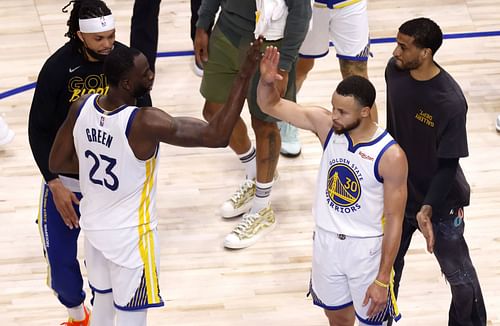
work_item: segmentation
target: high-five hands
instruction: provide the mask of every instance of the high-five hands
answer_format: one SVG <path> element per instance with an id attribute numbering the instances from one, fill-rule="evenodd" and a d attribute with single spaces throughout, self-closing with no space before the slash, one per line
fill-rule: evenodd
<path id="1" fill-rule="evenodd" d="M 262 59 L 260 65 L 261 81 L 267 84 L 271 84 L 276 81 L 280 81 L 284 78 L 278 73 L 278 66 L 280 55 L 277 47 L 273 46 L 268 46 L 265 51 Z"/>

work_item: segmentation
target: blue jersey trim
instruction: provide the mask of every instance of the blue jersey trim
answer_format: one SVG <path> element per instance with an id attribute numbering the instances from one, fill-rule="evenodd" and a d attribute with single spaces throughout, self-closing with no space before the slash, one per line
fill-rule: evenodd
<path id="1" fill-rule="evenodd" d="M 335 129 L 331 128 L 328 134 L 326 140 L 325 138 L 325 143 L 323 145 L 323 151 L 326 150 L 326 146 L 327 147 L 331 137 L 334 131 L 334 130 Z"/>
<path id="2" fill-rule="evenodd" d="M 358 61 L 362 62 L 364 61 L 368 61 L 368 56 L 349 56 L 337 54 L 336 56 L 340 59 L 352 61 Z"/>
<path id="3" fill-rule="evenodd" d="M 381 158 L 387 149 L 391 146 L 397 143 L 396 142 L 395 140 L 391 140 L 390 142 L 383 147 L 375 161 L 374 168 L 374 174 L 377 180 L 381 183 L 383 183 L 383 179 L 380 175 L 378 169 Z"/>
<path id="4" fill-rule="evenodd" d="M 329 52 L 329 50 L 327 50 L 327 51 L 321 54 L 315 55 L 308 55 L 299 53 L 299 57 L 302 58 L 309 59 L 313 59 L 325 57 Z"/>
<path id="5" fill-rule="evenodd" d="M 120 306 L 115 303 L 114 304 L 115 308 L 116 308 L 123 311 L 130 311 L 141 310 L 149 308 L 162 307 L 165 305 L 163 301 L 161 301 L 161 302 L 153 304 L 147 304 L 139 306 L 131 307 Z"/>
<path id="6" fill-rule="evenodd" d="M 384 132 L 376 138 L 374 140 L 364 143 L 358 143 L 357 145 L 353 145 L 353 142 L 351 138 L 348 133 L 345 133 L 345 135 L 348 141 L 348 150 L 353 153 L 355 153 L 356 150 L 362 147 L 370 146 L 375 144 L 378 142 L 388 133 L 387 130 L 384 130 Z"/>
<path id="7" fill-rule="evenodd" d="M 131 113 L 128 120 L 125 132 L 126 137 L 128 137 L 130 132 L 130 129 L 132 125 L 132 123 L 136 115 L 139 110 L 138 108 L 135 108 Z"/>
<path id="8" fill-rule="evenodd" d="M 90 95 L 87 99 L 85 99 L 78 109 L 77 112 L 76 116 L 75 121 L 77 120 L 83 108 L 83 107 L 91 97 Z"/>
<path id="9" fill-rule="evenodd" d="M 107 115 L 105 116 L 110 116 L 118 113 L 127 107 L 129 106 L 127 104 L 123 104 L 113 111 L 107 111 L 101 108 L 99 104 L 98 105 L 98 100 L 99 96 L 96 96 L 94 102 L 94 106 L 96 110 L 102 114 Z"/>
<path id="10" fill-rule="evenodd" d="M 93 286 L 92 287 L 92 283 L 91 285 L 89 281 L 89 286 L 91 289 L 93 291 L 100 294 L 112 293 L 112 289 L 111 288 L 103 290 L 98 289 Z"/>

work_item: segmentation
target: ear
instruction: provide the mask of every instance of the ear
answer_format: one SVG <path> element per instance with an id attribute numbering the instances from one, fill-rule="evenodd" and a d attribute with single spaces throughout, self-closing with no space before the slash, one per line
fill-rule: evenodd
<path id="1" fill-rule="evenodd" d="M 83 36 L 83 34 L 79 31 L 76 32 L 78 38 L 84 43 L 85 43 Z"/>
<path id="2" fill-rule="evenodd" d="M 367 106 L 361 108 L 361 116 L 364 118 L 371 118 L 370 116 L 371 108 Z"/>
<path id="3" fill-rule="evenodd" d="M 120 81 L 120 84 L 122 88 L 128 91 L 132 90 L 131 89 L 130 83 L 128 79 L 124 79 Z"/>

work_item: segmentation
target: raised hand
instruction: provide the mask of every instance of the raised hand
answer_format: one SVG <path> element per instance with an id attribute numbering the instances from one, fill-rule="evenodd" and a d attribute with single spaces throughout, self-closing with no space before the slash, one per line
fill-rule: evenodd
<path id="1" fill-rule="evenodd" d="M 264 55 L 261 61 L 260 65 L 261 81 L 268 84 L 272 84 L 277 80 L 282 80 L 283 78 L 278 72 L 278 67 L 279 59 L 280 55 L 277 47 L 273 46 L 268 46 L 265 51 Z"/>
<path id="2" fill-rule="evenodd" d="M 241 67 L 241 73 L 244 75 L 249 75 L 247 74 L 253 75 L 256 69 L 258 63 L 262 56 L 260 49 L 262 45 L 263 40 L 260 36 L 258 39 L 254 40 L 251 44 L 250 48 L 247 50 L 247 54 L 246 58 Z"/>

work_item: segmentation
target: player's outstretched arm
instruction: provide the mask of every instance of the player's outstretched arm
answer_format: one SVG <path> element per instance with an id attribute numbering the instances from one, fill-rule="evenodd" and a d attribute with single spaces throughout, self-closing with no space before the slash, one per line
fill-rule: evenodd
<path id="1" fill-rule="evenodd" d="M 316 107 L 304 107 L 286 99 L 280 98 L 277 82 L 282 78 L 278 71 L 278 66 L 280 54 L 275 46 L 268 46 L 260 63 L 260 71 L 261 75 L 257 90 L 257 102 L 262 111 L 278 119 L 286 121 L 302 129 L 310 130 L 319 135 L 324 133 L 327 134 L 331 127 L 331 123 L 330 112 L 324 108 Z"/>
<path id="2" fill-rule="evenodd" d="M 159 141 L 179 146 L 188 147 L 202 146 L 205 147 L 224 147 L 228 145 L 230 136 L 242 110 L 251 78 L 255 71 L 261 57 L 260 48 L 262 43 L 261 39 L 254 41 L 251 46 L 236 78 L 233 83 L 229 97 L 222 109 L 215 114 L 210 122 L 208 123 L 199 119 L 187 117 L 173 117 L 158 109 L 146 110 L 141 110 L 143 118 L 141 120 L 143 125 L 142 130 L 147 132 L 152 137 Z M 139 113 L 136 117 L 140 118 Z"/>

